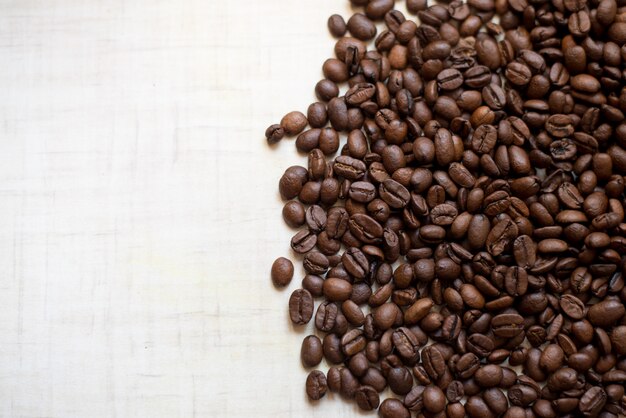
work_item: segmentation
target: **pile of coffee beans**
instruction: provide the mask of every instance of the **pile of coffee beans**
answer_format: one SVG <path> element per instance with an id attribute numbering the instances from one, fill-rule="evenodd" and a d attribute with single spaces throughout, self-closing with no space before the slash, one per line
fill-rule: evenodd
<path id="1" fill-rule="evenodd" d="M 536 417 L 626 417 L 626 290 L 623 279 L 626 262 L 626 225 L 624 221 L 626 160 L 626 0 L 457 0 L 429 5 L 426 0 L 405 0 L 408 16 L 395 9 L 395 0 L 350 0 L 356 11 L 347 21 L 335 14 L 328 19 L 328 29 L 337 39 L 333 57 L 322 64 L 324 78 L 314 87 L 318 100 L 305 113 L 294 111 L 266 130 L 267 141 L 274 145 L 286 136 L 296 137 L 295 148 L 309 157 L 306 165 L 288 167 L 279 183 L 285 223 L 297 230 L 290 243 L 307 274 L 289 299 L 289 318 L 298 327 L 313 321 L 316 331 L 304 339 L 301 349 L 302 365 L 311 369 L 327 363 L 330 369 L 310 371 L 305 391 L 313 402 L 334 391 L 364 410 L 376 410 L 384 418 L 435 417 L 509 418 Z M 280 257 L 272 267 L 272 279 L 277 287 L 288 286 L 295 272 L 291 261 Z"/>

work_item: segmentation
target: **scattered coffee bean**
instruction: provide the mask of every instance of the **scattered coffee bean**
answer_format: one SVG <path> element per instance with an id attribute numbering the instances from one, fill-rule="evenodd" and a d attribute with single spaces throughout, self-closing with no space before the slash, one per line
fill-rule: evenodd
<path id="1" fill-rule="evenodd" d="M 273 262 L 271 270 L 271 277 L 274 284 L 278 287 L 284 287 L 288 285 L 291 281 L 293 277 L 294 272 L 294 268 L 293 264 L 290 260 L 283 257 L 279 257 Z"/>
<path id="2" fill-rule="evenodd" d="M 406 0 L 406 9 L 418 18 L 396 11 L 394 0 L 349 0 L 356 10 L 346 21 L 339 15 L 330 16 L 327 27 L 336 40 L 333 56 L 322 64 L 324 78 L 315 85 L 316 100 L 305 113 L 290 112 L 264 132 L 268 144 L 278 144 L 284 136 L 296 136 L 295 147 L 307 156 L 307 166 L 289 166 L 279 181 L 285 224 L 298 230 L 291 240 L 291 247 L 301 258 L 306 275 L 289 300 L 289 316 L 294 325 L 306 325 L 314 315 L 314 297 L 319 299 L 313 325 L 323 336 L 307 335 L 301 346 L 301 359 L 304 367 L 317 367 L 324 359 L 332 365 L 326 377 L 320 370 L 309 373 L 305 391 L 311 400 L 320 400 L 328 389 L 385 418 L 436 417 L 626 417 L 626 288 L 624 284 L 626 139 L 626 85 L 623 71 L 626 43 L 626 17 L 621 3 L 611 0 L 530 3 L 526 0 L 459 0 L 429 5 L 426 0 Z M 272 264 L 271 277 L 277 287 L 288 286 L 294 274 L 293 264 L 282 256 Z M 380 399 L 387 388 L 403 399 Z"/>
<path id="3" fill-rule="evenodd" d="M 318 400 L 325 396 L 327 389 L 327 381 L 326 376 L 322 371 L 316 370 L 311 372 L 308 376 L 306 380 L 306 392 L 309 398 L 314 401 Z"/>

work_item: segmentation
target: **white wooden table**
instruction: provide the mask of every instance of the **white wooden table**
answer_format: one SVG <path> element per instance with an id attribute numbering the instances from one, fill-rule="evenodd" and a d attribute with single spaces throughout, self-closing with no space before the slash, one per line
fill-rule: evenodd
<path id="1" fill-rule="evenodd" d="M 326 29 L 326 18 L 333 13 L 349 14 L 348 0 L 322 0 L 4 0 L 0 6 L 0 417 L 247 417 L 350 417 L 363 415 L 336 397 L 326 397 L 318 408 L 311 407 L 303 393 L 306 374 L 299 361 L 300 340 L 307 334 L 293 331 L 285 310 L 290 292 L 300 285 L 301 269 L 288 290 L 276 291 L 270 283 L 269 267 L 276 256 L 291 254 L 288 243 L 293 232 L 283 224 L 276 182 L 287 165 L 306 164 L 289 139 L 272 152 L 262 136 L 266 127 L 292 109 L 307 110 L 324 59 L 330 56 L 334 44 Z"/>

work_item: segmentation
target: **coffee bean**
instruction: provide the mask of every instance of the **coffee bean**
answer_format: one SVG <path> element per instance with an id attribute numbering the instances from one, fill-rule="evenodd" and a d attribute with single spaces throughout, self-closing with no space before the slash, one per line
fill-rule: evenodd
<path id="1" fill-rule="evenodd" d="M 312 296 L 310 292 L 304 289 L 298 289 L 293 292 L 289 300 L 289 313 L 292 322 L 297 325 L 303 325 L 308 323 L 312 317 L 313 314 L 314 304 Z"/>
<path id="2" fill-rule="evenodd" d="M 361 40 L 366 41 L 372 39 L 376 34 L 376 27 L 372 21 L 367 18 L 364 14 L 360 13 L 356 13 L 348 20 L 347 24 L 347 28 L 350 32 L 352 36 Z"/>
<path id="3" fill-rule="evenodd" d="M 360 241 L 369 244 L 373 244 L 379 241 L 383 234 L 383 229 L 379 223 L 369 216 L 364 214 L 356 214 L 351 216 L 348 222 L 348 226 L 351 233 Z"/>
<path id="4" fill-rule="evenodd" d="M 284 131 L 286 135 L 293 136 L 298 134 L 304 130 L 308 123 L 305 115 L 301 112 L 297 111 L 293 111 L 285 115 L 281 120 L 280 124 Z"/>
<path id="5" fill-rule="evenodd" d="M 493 351 L 494 347 L 494 341 L 488 337 L 481 334 L 474 333 L 468 337 L 467 343 L 467 347 L 469 351 L 475 354 L 480 357 L 486 357 Z"/>
<path id="6" fill-rule="evenodd" d="M 579 405 L 579 409 L 582 414 L 586 416 L 593 416 L 599 414 L 602 409 L 606 403 L 607 399 L 606 393 L 601 387 L 597 386 L 593 386 L 584 393 L 580 399 Z"/>
<path id="7" fill-rule="evenodd" d="M 311 335 L 306 337 L 303 341 L 301 351 L 301 355 L 302 363 L 307 367 L 315 367 L 321 362 L 323 357 L 322 344 L 321 340 L 317 336 Z"/>
<path id="8" fill-rule="evenodd" d="M 422 298 L 417 301 L 410 307 L 405 311 L 404 316 L 404 320 L 406 324 L 410 325 L 418 323 L 422 319 L 427 315 L 434 304 L 432 300 L 428 298 Z"/>
<path id="9" fill-rule="evenodd" d="M 411 374 L 407 368 L 403 367 L 397 367 L 390 370 L 387 377 L 388 383 L 391 390 L 395 393 L 399 395 L 406 395 L 411 389 L 413 385 L 413 378 Z"/>
<path id="10" fill-rule="evenodd" d="M 355 394 L 355 398 L 356 402 L 360 409 L 365 411 L 369 411 L 377 409 L 380 403 L 380 399 L 377 391 L 373 387 L 365 385 L 360 387 Z"/>
<path id="11" fill-rule="evenodd" d="M 532 74 L 530 70 L 527 66 L 522 63 L 518 62 L 513 62 L 508 64 L 505 72 L 506 79 L 511 83 L 517 86 L 523 86 L 527 85 L 530 81 Z"/>
<path id="12" fill-rule="evenodd" d="M 325 396 L 327 389 L 327 382 L 326 377 L 323 372 L 316 370 L 311 372 L 308 376 L 306 380 L 306 392 L 310 400 L 315 401 L 320 399 Z"/>
<path id="13" fill-rule="evenodd" d="M 441 72 L 437 75 L 437 82 L 440 89 L 445 90 L 453 90 L 460 87 L 463 83 L 463 76 L 458 70 L 451 68 L 452 69 L 447 69 Z"/>
<path id="14" fill-rule="evenodd" d="M 327 25 L 329 30 L 332 35 L 336 37 L 340 37 L 344 36 L 347 30 L 346 24 L 344 20 L 340 15 L 335 14 L 329 17 Z"/>
<path id="15" fill-rule="evenodd" d="M 302 230 L 293 237 L 291 241 L 291 247 L 295 252 L 300 254 L 304 254 L 308 252 L 313 249 L 317 241 L 316 235 L 310 231 L 306 230 Z"/>
<path id="16" fill-rule="evenodd" d="M 265 136 L 269 144 L 275 144 L 284 138 L 285 134 L 284 128 L 279 124 L 273 124 L 268 127 L 265 132 Z"/>
<path id="17" fill-rule="evenodd" d="M 388 398 L 383 401 L 380 406 L 379 411 L 379 415 L 383 418 L 410 418 L 411 414 L 409 410 L 398 400 L 393 398 Z"/>
<path id="18" fill-rule="evenodd" d="M 494 147 L 496 143 L 497 139 L 497 132 L 495 128 L 491 125 L 480 125 L 474 132 L 471 144 L 474 151 L 481 154 L 489 153 Z"/>
<path id="19" fill-rule="evenodd" d="M 500 384 L 503 377 L 502 368 L 497 365 L 486 365 L 479 368 L 474 374 L 474 378 L 479 385 L 484 388 L 494 387 Z"/>
<path id="20" fill-rule="evenodd" d="M 591 306 L 588 312 L 588 319 L 593 325 L 605 328 L 610 326 L 616 322 L 625 315 L 626 309 L 620 301 L 611 299 L 609 300 L 604 300 Z"/>
<path id="21" fill-rule="evenodd" d="M 288 285 L 291 281 L 293 277 L 294 272 L 294 268 L 293 263 L 289 260 L 283 257 L 279 257 L 273 262 L 271 270 L 271 277 L 273 282 L 275 286 L 280 287 L 284 287 Z"/>
<path id="22" fill-rule="evenodd" d="M 335 278 L 329 278 L 325 280 L 323 287 L 323 293 L 330 301 L 339 302 L 347 300 L 350 296 L 352 292 L 352 285 L 348 282 L 344 280 Z"/>
<path id="23" fill-rule="evenodd" d="M 443 392 L 439 387 L 435 386 L 429 386 L 424 389 L 423 395 L 423 400 L 424 408 L 429 412 L 434 413 L 438 413 L 442 412 L 445 408 L 446 401 L 445 396 Z"/>
<path id="24" fill-rule="evenodd" d="M 509 219 L 508 219 L 498 223 L 492 228 L 487 237 L 486 244 L 489 253 L 495 256 L 500 255 L 507 247 L 518 235 L 518 229 L 516 224 Z"/>
<path id="25" fill-rule="evenodd" d="M 524 319 L 521 315 L 517 314 L 501 314 L 497 315 L 491 319 L 491 326 L 494 334 L 499 337 L 508 338 L 512 338 L 518 335 L 523 332 L 524 326 Z"/>
<path id="26" fill-rule="evenodd" d="M 306 272 L 310 274 L 321 275 L 325 274 L 329 267 L 329 261 L 327 257 L 323 254 L 316 251 L 312 251 L 305 255 L 303 262 L 303 266 Z"/>
<path id="27" fill-rule="evenodd" d="M 582 319 L 584 315 L 584 305 L 582 301 L 576 297 L 572 295 L 565 295 L 561 297 L 559 304 L 562 310 L 566 315 L 573 319 Z"/>
<path id="28" fill-rule="evenodd" d="M 381 184 L 379 188 L 379 192 L 381 199 L 387 203 L 391 207 L 395 209 L 402 208 L 408 204 L 410 197 L 410 193 L 403 185 L 392 179 L 387 179 Z"/>

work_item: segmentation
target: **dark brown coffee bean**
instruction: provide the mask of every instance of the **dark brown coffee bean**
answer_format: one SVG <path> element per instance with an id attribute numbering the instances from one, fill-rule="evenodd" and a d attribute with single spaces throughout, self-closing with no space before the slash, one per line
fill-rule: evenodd
<path id="1" fill-rule="evenodd" d="M 295 198 L 301 192 L 303 185 L 308 181 L 308 171 L 304 167 L 296 166 L 292 166 L 287 169 L 281 178 L 279 184 L 279 190 L 283 199 L 287 200 Z"/>
<path id="2" fill-rule="evenodd" d="M 397 315 L 399 314 L 399 309 L 396 304 L 390 303 L 386 303 L 374 310 L 374 323 L 381 331 L 385 331 L 390 328 L 395 323 Z"/>
<path id="3" fill-rule="evenodd" d="M 467 342 L 467 347 L 469 351 L 482 358 L 486 357 L 493 351 L 494 347 L 494 341 L 490 338 L 481 334 L 476 333 L 469 336 Z"/>
<path id="4" fill-rule="evenodd" d="M 322 343 L 318 337 L 313 335 L 308 335 L 303 341 L 301 349 L 301 359 L 303 364 L 307 367 L 314 367 L 318 365 L 322 360 L 323 356 Z"/>
<path id="5" fill-rule="evenodd" d="M 283 127 L 279 124 L 273 124 L 268 127 L 265 132 L 265 136 L 267 140 L 270 145 L 278 143 L 279 141 L 283 139 L 285 135 L 285 131 Z"/>
<path id="6" fill-rule="evenodd" d="M 308 123 L 306 116 L 301 112 L 297 111 L 293 111 L 284 116 L 281 121 L 280 125 L 284 130 L 285 134 L 289 136 L 293 136 L 298 134 L 302 132 Z"/>
<path id="7" fill-rule="evenodd" d="M 580 399 L 579 404 L 579 409 L 584 416 L 595 416 L 601 412 L 607 400 L 607 395 L 603 388 L 598 386 L 594 386 L 589 389 L 584 393 Z"/>
<path id="8" fill-rule="evenodd" d="M 527 85 L 530 81 L 532 74 L 529 68 L 525 64 L 518 62 L 513 62 L 508 64 L 505 73 L 507 80 L 511 83 L 517 86 L 523 86 Z"/>
<path id="9" fill-rule="evenodd" d="M 381 404 L 379 410 L 379 415 L 383 418 L 411 418 L 411 414 L 409 410 L 399 400 L 392 398 L 386 398 Z"/>
<path id="10" fill-rule="evenodd" d="M 392 342 L 401 357 L 407 361 L 411 362 L 419 360 L 419 349 L 420 343 L 413 333 L 407 328 L 401 327 L 392 333 Z"/>
<path id="11" fill-rule="evenodd" d="M 435 386 L 429 386 L 424 389 L 423 395 L 423 404 L 426 411 L 433 413 L 438 413 L 442 412 L 445 408 L 446 401 L 445 396 L 443 392 L 439 387 Z"/>
<path id="12" fill-rule="evenodd" d="M 582 319 L 584 316 L 585 310 L 583 302 L 579 299 L 573 295 L 563 295 L 561 298 L 559 303 L 562 310 L 567 316 L 573 319 Z"/>
<path id="13" fill-rule="evenodd" d="M 444 358 L 440 351 L 436 347 L 432 346 L 427 346 L 422 352 L 422 362 L 426 371 L 431 378 L 436 381 L 437 380 L 444 376 L 447 371 L 447 366 Z"/>
<path id="14" fill-rule="evenodd" d="M 589 308 L 588 315 L 588 319 L 593 325 L 605 328 L 609 327 L 615 323 L 626 314 L 626 309 L 620 301 L 612 299 L 604 300 L 593 305 Z"/>
<path id="15" fill-rule="evenodd" d="M 488 250 L 491 255 L 500 255 L 518 235 L 518 229 L 516 224 L 508 219 L 496 224 L 487 237 L 486 244 Z"/>
<path id="16" fill-rule="evenodd" d="M 412 388 L 413 384 L 413 378 L 409 370 L 405 367 L 395 367 L 390 370 L 387 376 L 387 380 L 390 388 L 395 394 L 402 395 L 407 395 Z"/>
<path id="17" fill-rule="evenodd" d="M 356 13 L 347 21 L 347 28 L 350 32 L 352 36 L 361 40 L 365 41 L 373 39 L 376 34 L 376 27 L 372 21 L 367 18 L 364 14 L 360 13 Z"/>
<path id="18" fill-rule="evenodd" d="M 495 335 L 499 337 L 508 338 L 512 338 L 517 336 L 523 331 L 524 327 L 524 321 L 523 317 L 517 314 L 501 314 L 496 316 L 491 319 L 491 326 Z"/>
<path id="19" fill-rule="evenodd" d="M 590 31 L 591 27 L 591 21 L 588 12 L 584 10 L 580 10 L 576 12 L 571 14 L 568 20 L 568 28 L 572 34 L 572 35 L 582 37 L 586 35 Z"/>
<path id="20" fill-rule="evenodd" d="M 365 385 L 360 387 L 355 394 L 355 398 L 356 402 L 360 409 L 365 411 L 369 411 L 377 409 L 380 403 L 380 399 L 377 391 L 373 387 Z"/>
<path id="21" fill-rule="evenodd" d="M 405 311 L 404 316 L 404 320 L 407 325 L 410 325 L 418 323 L 421 320 L 429 313 L 434 304 L 430 298 L 422 298 L 417 301 L 410 307 Z"/>
<path id="22" fill-rule="evenodd" d="M 346 24 L 344 20 L 340 15 L 334 14 L 329 17 L 327 24 L 329 30 L 332 35 L 336 37 L 340 37 L 344 36 L 347 30 Z"/>
<path id="23" fill-rule="evenodd" d="M 379 187 L 379 192 L 381 199 L 387 203 L 391 208 L 397 209 L 405 207 L 408 203 L 410 199 L 410 193 L 403 185 L 392 179 L 386 179 Z"/>
<path id="24" fill-rule="evenodd" d="M 311 371 L 306 380 L 306 393 L 310 400 L 316 401 L 324 397 L 327 391 L 327 382 L 325 374 L 319 370 Z"/>
<path id="25" fill-rule="evenodd" d="M 479 368 L 474 374 L 474 378 L 479 385 L 484 388 L 494 387 L 499 385 L 503 377 L 503 373 L 501 367 L 497 365 L 486 365 Z"/>
<path id="26" fill-rule="evenodd" d="M 348 282 L 344 280 L 336 278 L 329 278 L 325 280 L 323 287 L 323 292 L 326 297 L 331 301 L 336 302 L 341 302 L 347 300 L 350 296 L 352 292 L 352 285 Z"/>
<path id="27" fill-rule="evenodd" d="M 494 147 L 496 143 L 497 139 L 497 132 L 495 127 L 491 125 L 480 125 L 476 130 L 473 135 L 471 144 L 474 151 L 481 154 L 489 153 Z"/>
<path id="28" fill-rule="evenodd" d="M 304 254 L 308 252 L 314 248 L 316 244 L 317 240 L 316 235 L 311 232 L 312 231 L 304 230 L 299 232 L 292 238 L 291 242 L 291 246 L 294 251 L 300 254 Z"/>
<path id="29" fill-rule="evenodd" d="M 343 353 L 347 356 L 352 356 L 358 353 L 364 349 L 366 344 L 366 340 L 363 335 L 363 331 L 359 329 L 352 329 L 343 336 L 341 340 L 341 344 Z"/>
<path id="30" fill-rule="evenodd" d="M 458 88 L 462 86 L 464 80 L 462 74 L 456 69 L 451 68 L 442 71 L 437 75 L 437 79 L 438 87 L 443 90 L 453 90 Z"/>
<path id="31" fill-rule="evenodd" d="M 294 272 L 294 268 L 293 263 L 289 260 L 283 257 L 279 257 L 273 262 L 271 270 L 271 277 L 273 282 L 275 286 L 280 287 L 284 287 L 288 285 L 291 281 L 293 277 Z"/>
<path id="32" fill-rule="evenodd" d="M 373 244 L 379 241 L 383 234 L 383 229 L 381 225 L 368 215 L 362 214 L 356 214 L 351 216 L 348 222 L 348 227 L 351 233 L 360 241 L 369 244 Z"/>
<path id="33" fill-rule="evenodd" d="M 303 325 L 308 323 L 312 317 L 313 313 L 314 305 L 313 299 L 310 293 L 306 290 L 302 289 L 298 289 L 293 292 L 289 300 L 289 313 L 292 322 L 297 325 Z"/>

